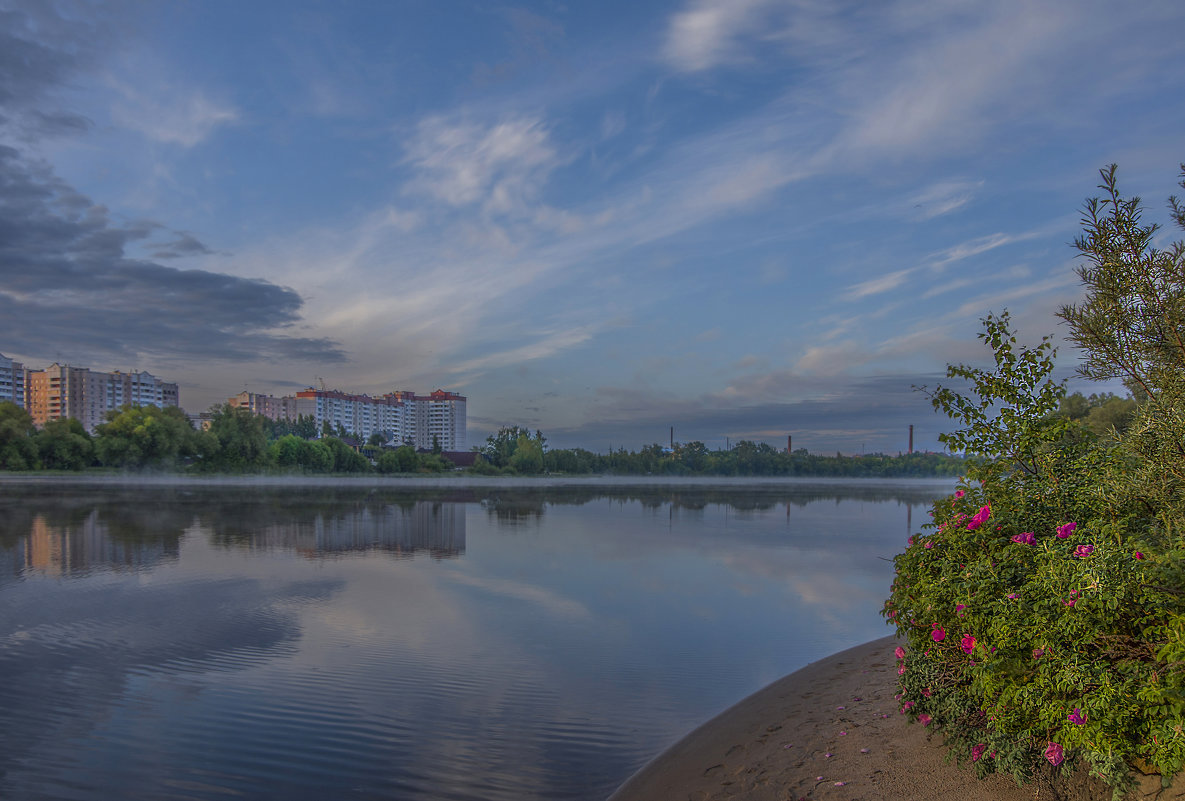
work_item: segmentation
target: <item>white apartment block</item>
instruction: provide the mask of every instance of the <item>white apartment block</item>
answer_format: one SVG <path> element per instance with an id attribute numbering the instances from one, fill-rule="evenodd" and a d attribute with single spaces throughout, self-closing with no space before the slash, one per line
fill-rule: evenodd
<path id="1" fill-rule="evenodd" d="M 26 370 L 22 364 L 0 354 L 0 402 L 11 402 L 22 408 L 26 408 L 25 388 L 26 380 L 25 376 Z"/>
<path id="2" fill-rule="evenodd" d="M 375 433 L 382 433 L 388 442 L 410 444 L 418 448 L 431 448 L 437 440 L 443 450 L 461 451 L 467 448 L 466 397 L 439 389 L 424 397 L 411 392 L 397 391 L 378 397 L 311 388 L 283 398 L 244 392 L 227 400 L 230 405 L 247 409 L 275 420 L 295 421 L 301 417 L 312 418 L 319 433 L 327 423 L 332 431 L 344 430 L 347 434 L 366 440 Z"/>

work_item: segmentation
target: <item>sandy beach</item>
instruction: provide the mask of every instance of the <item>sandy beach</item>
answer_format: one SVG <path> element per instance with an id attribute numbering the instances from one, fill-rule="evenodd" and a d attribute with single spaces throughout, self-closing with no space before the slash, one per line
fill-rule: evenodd
<path id="1" fill-rule="evenodd" d="M 945 799 L 968 801 L 1033 801 L 1037 799 L 1081 801 L 1112 798 L 1108 787 L 1080 772 L 1055 784 L 1044 778 L 1022 788 L 1010 776 L 994 775 L 980 781 L 968 765 L 957 766 L 949 760 L 940 736 L 918 724 L 910 724 L 895 700 L 895 637 L 886 637 L 830 656 L 786 676 L 710 720 L 640 770 L 611 796 L 610 801 L 707 801 L 715 799 L 744 799 L 778 801 L 802 799 L 834 799 L 870 801 L 927 801 Z M 1166 799 L 1185 798 L 1180 786 L 1158 794 L 1159 777 L 1145 777 L 1138 797 Z"/>

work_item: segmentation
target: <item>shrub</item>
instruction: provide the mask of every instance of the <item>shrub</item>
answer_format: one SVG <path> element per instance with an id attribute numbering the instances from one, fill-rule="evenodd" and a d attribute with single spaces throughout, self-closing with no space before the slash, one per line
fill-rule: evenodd
<path id="1" fill-rule="evenodd" d="M 1077 271 L 1087 291 L 1082 304 L 1063 307 L 1058 316 L 1070 325 L 1070 339 L 1083 350 L 1082 375 L 1095 379 L 1123 379 L 1136 396 L 1137 408 L 1127 430 L 1100 437 L 1085 424 L 1055 414 L 1066 392 L 1052 377 L 1053 349 L 1048 337 L 1033 349 L 1018 345 L 1006 313 L 985 318 L 982 338 L 995 355 L 992 369 L 950 366 L 946 376 L 970 382 L 969 395 L 940 386 L 928 396 L 961 426 L 942 440 L 974 457 L 956 493 L 933 504 L 933 519 L 896 559 L 897 574 L 883 611 L 906 643 L 898 651 L 902 712 L 942 733 L 957 759 L 972 762 L 979 774 L 1008 771 L 1024 782 L 1040 771 L 1084 765 L 1111 785 L 1117 798 L 1133 784 L 1132 768 L 1161 773 L 1166 785 L 1185 765 L 1185 473 L 1185 243 L 1161 251 L 1152 247 L 1156 226 L 1142 225 L 1140 201 L 1119 196 L 1113 167 L 1102 172 L 1105 197 L 1085 205 L 1084 236 L 1075 242 L 1086 263 Z M 1171 198 L 1174 220 L 1185 228 L 1185 211 Z"/>

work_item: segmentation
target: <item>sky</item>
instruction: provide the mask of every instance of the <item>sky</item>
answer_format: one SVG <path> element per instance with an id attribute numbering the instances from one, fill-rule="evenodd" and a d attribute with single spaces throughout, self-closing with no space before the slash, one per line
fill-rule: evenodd
<path id="1" fill-rule="evenodd" d="M 283 395 L 319 384 L 355 394 L 446 389 L 467 395 L 471 445 L 505 424 L 543 430 L 552 447 L 635 448 L 654 442 L 699 440 L 714 449 L 744 438 L 823 453 L 902 452 L 913 424 L 916 448 L 941 450 L 936 435 L 953 427 L 915 387 L 939 384 L 948 363 L 985 364 L 979 319 L 1007 308 L 1026 342 L 1064 333 L 1055 309 L 1081 298 L 1074 247 L 1084 199 L 1098 195 L 1099 168 L 1117 162 L 1121 191 L 1146 199 L 1148 221 L 1164 222 L 1185 156 L 1185 3 L 1166 2 L 894 0 L 878 3 L 802 0 L 527 2 L 408 0 L 397 2 L 89 2 L 0 0 L 0 353 L 38 369 L 56 360 L 100 370 L 145 370 L 180 385 L 182 406 L 196 413 L 243 390 Z M 1072 379 L 1078 355 L 1062 347 L 1058 373 L 1086 392 L 1108 389 Z"/>

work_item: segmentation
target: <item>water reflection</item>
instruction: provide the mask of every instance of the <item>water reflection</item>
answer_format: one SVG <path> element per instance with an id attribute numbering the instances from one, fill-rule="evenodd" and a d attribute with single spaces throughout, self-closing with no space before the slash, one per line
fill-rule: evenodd
<path id="1" fill-rule="evenodd" d="M 404 505 L 369 505 L 343 511 L 303 509 L 300 519 L 277 523 L 247 522 L 227 516 L 208 515 L 213 541 L 220 546 L 258 550 L 282 549 L 295 551 L 308 558 L 320 558 L 354 552 L 379 551 L 398 557 L 409 557 L 423 551 L 436 559 L 455 558 L 464 553 L 466 525 L 464 506 L 456 503 L 418 502 Z"/>
<path id="2" fill-rule="evenodd" d="M 131 490 L 50 487 L 0 495 L 0 625 L 0 798 L 253 798 L 602 799 L 636 767 L 687 730 L 768 681 L 839 648 L 886 633 L 877 613 L 913 511 L 946 490 L 947 484 L 802 484 L 768 487 L 547 488 L 524 492 L 493 488 L 406 490 L 379 488 L 170 488 Z"/>

